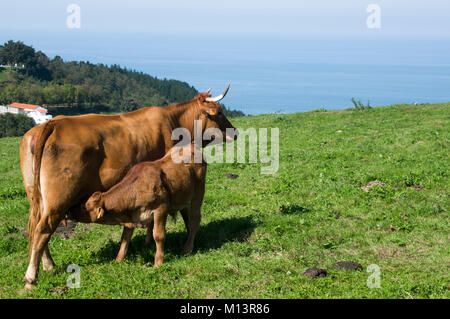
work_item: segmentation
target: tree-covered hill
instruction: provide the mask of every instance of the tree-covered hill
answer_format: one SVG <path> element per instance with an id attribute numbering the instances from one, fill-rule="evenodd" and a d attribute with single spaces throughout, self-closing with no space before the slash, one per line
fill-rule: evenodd
<path id="1" fill-rule="evenodd" d="M 74 61 L 66 62 L 59 56 L 50 59 L 42 52 L 20 42 L 10 40 L 0 47 L 0 64 L 13 66 L 9 68 L 0 68 L 0 104 L 8 104 L 14 102 L 28 103 L 48 106 L 67 106 L 63 109 L 58 108 L 59 112 L 72 113 L 82 113 L 95 110 L 120 111 L 125 112 L 152 105 L 165 105 L 188 100 L 198 93 L 195 88 L 184 82 L 168 79 L 161 79 L 133 70 L 129 70 L 116 65 L 93 64 L 89 62 L 78 62 Z M 244 115 L 239 111 L 226 111 L 231 115 Z"/>

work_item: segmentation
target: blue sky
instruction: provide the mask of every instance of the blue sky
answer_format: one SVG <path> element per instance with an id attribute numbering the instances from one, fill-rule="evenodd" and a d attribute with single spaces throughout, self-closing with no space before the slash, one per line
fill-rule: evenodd
<path id="1" fill-rule="evenodd" d="M 137 0 L 120 1 L 116 0 L 47 0 L 31 1 L 15 0 L 2 5 L 2 11 L 7 10 L 7 15 L 3 11 L 0 21 L 0 31 L 5 37 L 5 32 L 19 31 L 61 31 L 66 30 L 67 6 L 73 2 L 81 7 L 82 30 L 86 32 L 168 32 L 200 34 L 210 34 L 231 33 L 289 35 L 289 34 L 354 35 L 363 35 L 368 32 L 389 36 L 450 36 L 450 0 L 319 0 L 311 1 L 289 0 L 228 0 L 224 1 L 204 0 L 153 0 L 149 1 Z M 381 30 L 371 30 L 366 27 L 367 6 L 373 2 L 381 7 Z"/>

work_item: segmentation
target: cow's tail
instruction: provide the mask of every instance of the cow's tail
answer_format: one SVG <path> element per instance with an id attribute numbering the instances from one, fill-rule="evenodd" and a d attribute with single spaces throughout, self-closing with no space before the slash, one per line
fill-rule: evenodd
<path id="1" fill-rule="evenodd" d="M 33 161 L 33 169 L 34 175 L 33 190 L 32 197 L 30 205 L 30 214 L 28 224 L 28 233 L 29 253 L 31 253 L 32 244 L 35 231 L 37 225 L 41 217 L 41 212 L 42 208 L 41 201 L 42 203 L 42 198 L 40 190 L 40 171 L 42 156 L 45 144 L 48 138 L 54 129 L 54 121 L 50 120 L 44 124 L 39 136 L 36 142 L 34 150 Z"/>

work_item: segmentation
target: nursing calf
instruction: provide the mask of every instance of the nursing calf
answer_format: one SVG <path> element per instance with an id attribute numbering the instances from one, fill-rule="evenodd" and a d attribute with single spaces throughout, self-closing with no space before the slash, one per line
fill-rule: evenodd
<path id="1" fill-rule="evenodd" d="M 45 271 L 53 270 L 55 264 L 51 256 L 48 244 L 52 235 L 69 210 L 82 204 L 84 200 L 96 191 L 106 191 L 121 180 L 132 166 L 140 162 L 158 160 L 176 144 L 171 135 L 177 127 L 186 129 L 191 137 L 195 137 L 194 130 L 196 121 L 201 121 L 201 134 L 205 133 L 208 129 L 220 129 L 224 138 L 215 137 L 214 142 L 230 142 L 238 136 L 231 136 L 227 131 L 234 128 L 225 116 L 218 102 L 225 97 L 229 87 L 220 95 L 212 98 L 209 92 L 200 93 L 188 102 L 174 104 L 164 107 L 147 107 L 128 113 L 113 115 L 104 115 L 92 114 L 76 116 L 59 116 L 31 129 L 23 136 L 20 146 L 20 164 L 25 188 L 30 205 L 30 215 L 28 225 L 29 251 L 29 262 L 24 278 L 25 288 L 29 289 L 36 283 L 41 259 Z M 202 146 L 206 146 L 210 141 L 204 141 Z"/>
<path id="2" fill-rule="evenodd" d="M 92 222 L 110 225 L 123 225 L 124 229 L 119 252 L 116 259 L 119 263 L 124 259 L 135 227 L 148 227 L 147 240 L 152 236 L 156 244 L 155 268 L 163 263 L 163 246 L 166 232 L 165 228 L 168 215 L 175 217 L 176 213 L 180 211 L 187 228 L 188 236 L 183 252 L 188 253 L 192 252 L 194 239 L 200 224 L 201 214 L 200 210 L 204 196 L 205 186 L 206 164 L 200 151 L 193 143 L 183 147 L 175 146 L 161 159 L 150 162 L 143 162 L 133 166 L 121 181 L 105 192 L 96 192 L 90 196 L 83 208 L 69 213 L 69 218 L 83 222 Z M 195 163 L 194 159 L 201 159 L 201 163 Z M 177 163 L 183 157 L 185 162 Z M 188 151 L 190 156 L 186 156 Z"/>

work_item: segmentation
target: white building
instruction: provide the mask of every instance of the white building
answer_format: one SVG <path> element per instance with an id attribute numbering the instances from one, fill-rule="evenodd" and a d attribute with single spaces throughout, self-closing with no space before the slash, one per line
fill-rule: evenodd
<path id="1" fill-rule="evenodd" d="M 53 117 L 48 113 L 47 109 L 37 105 L 26 104 L 20 103 L 13 103 L 7 106 L 0 105 L 0 114 L 3 113 L 24 114 L 32 118 L 36 124 L 41 124 Z"/>

